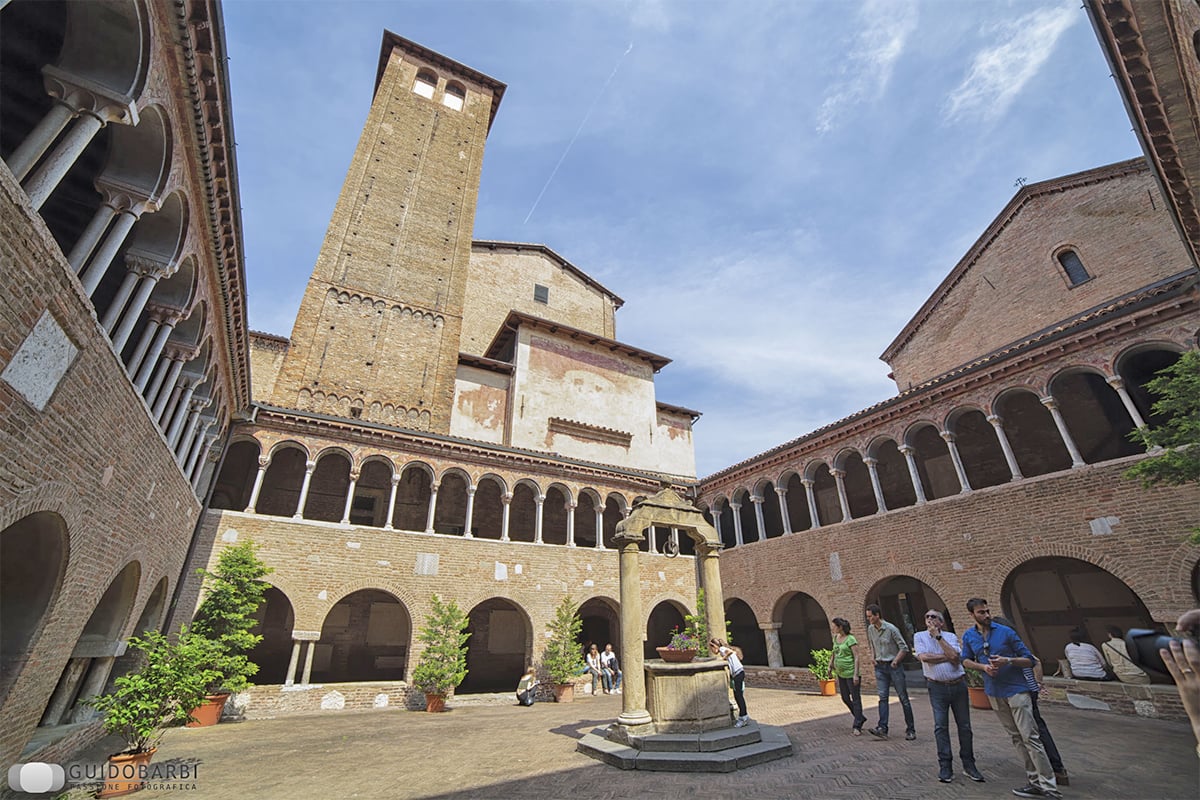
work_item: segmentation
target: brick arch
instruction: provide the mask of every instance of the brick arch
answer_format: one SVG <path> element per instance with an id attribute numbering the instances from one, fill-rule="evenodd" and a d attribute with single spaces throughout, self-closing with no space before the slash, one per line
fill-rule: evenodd
<path id="1" fill-rule="evenodd" d="M 529 610 L 529 606 L 533 599 L 524 602 L 510 592 L 497 591 L 495 587 L 486 586 L 466 594 L 460 594 L 459 597 L 449 598 L 456 600 L 464 612 L 468 613 L 479 604 L 493 598 L 503 600 L 510 603 L 519 609 L 525 616 L 532 630 L 533 616 Z"/>
<path id="2" fill-rule="evenodd" d="M 695 614 L 696 604 L 695 598 L 688 600 L 681 592 L 670 590 L 658 593 L 643 601 L 643 609 L 652 609 L 662 602 L 672 602 L 682 608 L 684 614 Z M 649 611 L 645 611 L 642 626 L 643 630 L 649 618 Z M 619 612 L 619 603 L 615 607 Z"/>
<path id="3" fill-rule="evenodd" d="M 1165 561 L 1165 567 L 1164 571 L 1176 577 L 1168 586 L 1183 586 L 1187 588 L 1183 596 L 1179 598 L 1175 607 L 1180 608 L 1194 608 L 1200 598 L 1192 597 L 1191 592 L 1192 573 L 1200 559 L 1200 554 L 1195 546 L 1182 539 Z"/>
<path id="4" fill-rule="evenodd" d="M 134 630 L 147 604 L 152 597 L 159 582 L 165 580 L 167 588 L 163 607 L 164 617 L 169 617 L 168 611 L 175 581 L 171 574 L 165 570 L 146 571 L 141 577 L 138 589 L 132 604 L 130 617 L 125 628 L 121 634 L 121 639 L 127 639 L 131 636 L 140 634 L 140 631 Z"/>
<path id="5" fill-rule="evenodd" d="M 904 576 L 914 578 L 930 588 L 944 601 L 948 603 L 959 596 L 947 587 L 943 581 L 924 568 L 910 564 L 899 564 L 890 559 L 885 571 L 879 571 L 873 576 L 864 581 L 865 587 L 860 596 L 860 606 L 856 611 L 857 617 L 861 620 L 867 601 L 866 593 L 891 577 Z M 1002 579 L 996 589 L 995 596 L 999 598 L 999 588 L 1003 583 Z M 853 618 L 847 617 L 853 623 Z"/>
<path id="6" fill-rule="evenodd" d="M 815 588 L 811 590 L 785 587 L 772 604 L 771 613 L 763 620 L 773 623 L 782 623 L 782 612 L 792 597 L 798 594 L 806 595 L 814 600 L 826 614 L 828 621 L 839 614 L 829 614 L 828 609 L 833 605 L 823 586 L 820 591 Z"/>
<path id="7" fill-rule="evenodd" d="M 829 460 L 824 456 L 818 456 L 812 458 L 805 462 L 804 468 L 801 474 L 802 479 L 815 480 L 817 473 L 822 465 L 831 470 Z"/>
<path id="8" fill-rule="evenodd" d="M 1153 350 L 1163 350 L 1175 352 L 1181 354 L 1189 349 L 1187 345 L 1156 335 L 1130 343 L 1115 352 L 1108 362 L 1107 366 L 1110 375 L 1118 375 L 1119 365 L 1125 360 L 1142 352 Z"/>
<path id="9" fill-rule="evenodd" d="M 571 487 L 560 481 L 555 481 L 545 488 L 547 495 L 551 489 L 557 489 L 562 493 L 563 499 L 569 504 L 574 504 L 578 502 L 578 499 L 573 491 L 571 491 Z"/>
<path id="10" fill-rule="evenodd" d="M 995 585 L 994 595 L 998 600 L 1004 584 L 1013 572 L 1026 562 L 1036 558 L 1051 557 L 1062 557 L 1080 560 L 1104 570 L 1123 582 L 1149 608 L 1156 604 L 1160 606 L 1165 604 L 1157 591 L 1148 587 L 1138 588 L 1142 582 L 1132 577 L 1124 562 L 1108 555 L 1099 555 L 1087 548 L 1078 545 L 1055 542 L 1048 542 L 1009 555 L 997 565 L 992 574 L 1000 577 Z"/>
<path id="11" fill-rule="evenodd" d="M 415 468 L 425 472 L 432 482 L 435 482 L 437 478 L 437 473 L 431 465 L 425 461 L 419 460 L 412 460 L 406 462 L 397 469 L 396 473 L 402 475 L 410 468 Z"/>
<path id="12" fill-rule="evenodd" d="M 392 581 L 368 578 L 361 578 L 339 584 L 335 590 L 327 590 L 329 599 L 323 602 L 327 605 L 320 613 L 320 620 L 312 627 L 305 627 L 304 630 L 320 631 L 328 614 L 336 604 L 355 592 L 365 590 L 378 590 L 392 595 L 402 604 L 409 615 L 414 637 L 419 624 L 419 619 L 414 613 L 414 608 L 421 607 L 408 588 L 397 585 Z M 295 627 L 300 629 L 298 607 L 293 606 L 296 616 Z"/>
<path id="13" fill-rule="evenodd" d="M 1103 379 L 1107 378 L 1106 370 L 1102 366 L 1086 362 L 1074 363 L 1056 369 L 1046 381 L 1045 396 L 1052 396 L 1055 382 L 1062 378 L 1077 374 L 1093 374 Z"/>
<path id="14" fill-rule="evenodd" d="M 39 484 L 21 492 L 9 502 L 0 507 L 0 530 L 4 530 L 18 521 L 31 514 L 45 511 L 55 513 L 65 521 L 68 533 L 68 559 L 80 556 L 78 552 L 70 552 L 73 548 L 72 539 L 72 532 L 80 530 L 84 524 L 78 502 L 78 493 L 72 485 L 51 481 Z"/>
<path id="15" fill-rule="evenodd" d="M 293 613 L 293 630 L 320 630 L 320 622 L 316 622 L 316 627 L 310 627 L 307 616 L 316 616 L 318 612 L 299 587 L 293 584 L 290 577 L 284 577 L 283 571 L 278 570 L 261 579 L 266 583 L 281 592 L 287 599 L 291 605 Z M 308 592 L 310 596 L 315 596 L 316 592 Z"/>
<path id="16" fill-rule="evenodd" d="M 833 464 L 832 468 L 840 469 L 844 469 L 845 460 L 853 455 L 858 455 L 861 459 L 863 456 L 863 452 L 859 447 L 853 446 L 843 446 L 837 452 L 832 459 L 828 460 Z"/>
<path id="17" fill-rule="evenodd" d="M 476 485 L 473 478 L 467 470 L 459 466 L 445 467 L 435 482 L 440 486 L 442 482 L 447 476 L 454 475 L 461 478 L 468 488 L 474 488 Z"/>
<path id="18" fill-rule="evenodd" d="M 304 454 L 306 461 L 312 460 L 311 450 L 303 443 L 295 439 L 283 439 L 272 445 L 267 452 L 267 457 L 273 459 L 274 455 L 283 449 L 288 448 L 298 449 Z"/>
<path id="19" fill-rule="evenodd" d="M 386 466 L 389 471 L 389 475 L 395 476 L 397 474 L 395 462 L 389 457 L 381 453 L 372 453 L 361 458 L 357 465 L 357 469 L 361 472 L 369 463 L 380 463 Z M 352 464 L 352 470 L 356 466 Z"/>
<path id="20" fill-rule="evenodd" d="M 961 417 L 971 412 L 976 411 L 984 415 L 985 419 L 989 414 L 989 411 L 983 404 L 969 402 L 955 406 L 943 416 L 943 430 L 953 431 L 953 426 L 959 421 Z"/>
<path id="21" fill-rule="evenodd" d="M 474 485 L 478 488 L 481 483 L 486 480 L 496 483 L 499 487 L 502 495 L 511 494 L 511 489 L 507 481 L 499 474 L 495 472 L 486 472 L 480 474 Z"/>
<path id="22" fill-rule="evenodd" d="M 541 488 L 535 479 L 531 477 L 521 477 L 513 483 L 512 490 L 514 493 L 518 486 L 525 485 L 531 488 L 534 492 L 536 497 L 543 497 L 544 494 Z"/>
<path id="23" fill-rule="evenodd" d="M 910 422 L 904 428 L 903 434 L 898 444 L 911 446 L 910 437 L 916 432 L 922 428 L 928 426 L 932 426 L 939 434 L 943 429 L 939 424 L 937 420 L 926 417 L 921 417 Z"/>
<path id="24" fill-rule="evenodd" d="M 318 462 L 323 458 L 329 455 L 341 455 L 346 459 L 352 469 L 354 468 L 356 460 L 355 456 L 351 451 L 344 447 L 339 445 L 327 445 L 316 453 L 312 460 Z"/>

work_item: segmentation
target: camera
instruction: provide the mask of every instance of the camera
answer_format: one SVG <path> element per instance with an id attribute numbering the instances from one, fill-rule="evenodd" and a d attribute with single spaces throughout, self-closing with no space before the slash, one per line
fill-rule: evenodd
<path id="1" fill-rule="evenodd" d="M 1146 670 L 1169 676 L 1169 672 L 1159 653 L 1159 649 L 1169 649 L 1171 641 L 1184 642 L 1184 637 L 1172 637 L 1157 630 L 1132 628 L 1128 630 L 1125 636 L 1125 640 L 1131 661 Z M 1194 644 L 1200 644 L 1194 635 L 1188 637 Z"/>

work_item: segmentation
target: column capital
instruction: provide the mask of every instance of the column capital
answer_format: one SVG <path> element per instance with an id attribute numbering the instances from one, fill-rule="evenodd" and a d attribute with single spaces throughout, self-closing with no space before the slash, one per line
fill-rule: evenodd
<path id="1" fill-rule="evenodd" d="M 775 631 L 782 629 L 782 623 L 778 622 L 768 622 L 766 623 L 759 623 L 759 628 L 764 631 L 776 630 Z"/>
<path id="2" fill-rule="evenodd" d="M 172 306 L 148 301 L 145 307 L 145 312 L 149 319 L 162 325 L 175 326 L 184 316 L 186 312 L 182 309 Z"/>
<path id="3" fill-rule="evenodd" d="M 908 444 L 898 445 L 898 451 L 903 455 L 907 457 L 913 455 L 915 452 L 915 448 Z"/>
<path id="4" fill-rule="evenodd" d="M 173 264 L 159 256 L 145 251 L 131 249 L 124 256 L 124 262 L 128 270 L 140 276 L 159 280 L 169 276 L 177 270 L 179 264 Z"/>
<path id="5" fill-rule="evenodd" d="M 862 458 L 864 464 L 869 467 L 875 467 L 878 463 L 878 459 L 870 456 L 867 456 Z"/>
<path id="6" fill-rule="evenodd" d="M 739 511 L 742 506 L 741 502 L 730 502 L 729 507 L 735 511 Z"/>
<path id="7" fill-rule="evenodd" d="M 1049 395 L 1038 399 L 1039 402 L 1049 409 L 1052 410 L 1057 410 L 1058 406 L 1056 398 Z"/>
<path id="8" fill-rule="evenodd" d="M 393 473 L 390 480 L 392 487 L 398 486 L 402 479 L 402 475 L 398 473 Z"/>
<path id="9" fill-rule="evenodd" d="M 305 463 L 305 470 L 306 474 L 311 474 L 314 472 L 318 462 L 311 460 L 307 460 Z"/>
<path id="10" fill-rule="evenodd" d="M 939 431 L 939 436 L 948 443 L 952 443 L 956 441 L 956 434 L 949 430 Z"/>
<path id="11" fill-rule="evenodd" d="M 260 469 L 264 469 L 268 468 L 271 462 L 271 457 L 268 455 L 264 456 L 260 455 L 257 460 Z"/>
<path id="12" fill-rule="evenodd" d="M 1003 418 L 996 414 L 992 414 L 985 417 L 985 418 L 994 428 L 1001 429 L 1003 428 Z"/>
<path id="13" fill-rule="evenodd" d="M 546 496 L 539 494 L 534 497 L 534 501 L 536 505 L 540 506 L 546 501 Z"/>
<path id="14" fill-rule="evenodd" d="M 571 511 L 575 510 L 578 506 L 578 503 L 575 501 L 568 501 L 564 503 L 564 509 Z"/>
<path id="15" fill-rule="evenodd" d="M 1117 390 L 1124 389 L 1125 385 L 1124 379 L 1119 375 L 1115 375 L 1110 377 L 1105 378 L 1106 382 L 1114 389 Z"/>
<path id="16" fill-rule="evenodd" d="M 435 482 L 430 484 L 430 490 L 431 494 L 437 494 L 440 488 L 440 484 Z"/>
<path id="17" fill-rule="evenodd" d="M 815 485 L 815 481 L 809 478 L 801 478 L 800 483 L 807 489 L 811 488 Z"/>
<path id="18" fill-rule="evenodd" d="M 360 476 L 361 472 L 361 467 L 357 468 L 352 468 L 349 472 L 349 476 L 352 481 L 357 481 Z"/>
<path id="19" fill-rule="evenodd" d="M 164 347 L 163 356 L 169 360 L 185 363 L 193 359 L 198 355 L 199 348 L 172 342 L 168 340 L 167 344 Z"/>
<path id="20" fill-rule="evenodd" d="M 749 498 L 750 501 L 755 504 L 761 504 L 764 500 L 763 496 L 759 495 L 750 495 Z"/>
<path id="21" fill-rule="evenodd" d="M 88 78 L 74 74 L 56 65 L 48 65 L 42 68 L 44 87 L 48 94 L 71 109 L 77 115 L 86 114 L 97 118 L 103 123 L 113 122 L 137 126 L 138 122 L 136 103 L 132 97 L 120 94 Z"/>
<path id="22" fill-rule="evenodd" d="M 469 497 L 473 497 L 476 493 L 478 487 L 472 486 L 466 486 L 466 492 Z"/>
<path id="23" fill-rule="evenodd" d="M 785 497 L 788 491 L 786 487 L 775 487 L 774 490 L 777 495 L 781 497 Z"/>
<path id="24" fill-rule="evenodd" d="M 831 468 L 829 471 L 832 476 L 836 479 L 844 478 L 845 474 L 846 474 L 844 470 L 836 468 Z"/>
<path id="25" fill-rule="evenodd" d="M 501 501 L 503 505 L 510 505 L 513 498 L 513 493 L 505 493 L 501 495 Z"/>

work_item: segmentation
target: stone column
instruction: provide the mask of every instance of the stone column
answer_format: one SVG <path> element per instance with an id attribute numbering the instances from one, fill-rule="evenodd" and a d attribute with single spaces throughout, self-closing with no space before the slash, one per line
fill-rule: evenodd
<path id="1" fill-rule="evenodd" d="M 511 541 L 509 534 L 510 512 L 510 506 L 513 496 L 511 493 L 506 493 L 501 496 L 502 506 L 502 524 L 500 541 L 506 542 Z"/>
<path id="2" fill-rule="evenodd" d="M 705 593 L 706 615 L 710 637 L 724 638 L 726 629 L 722 587 L 720 575 L 719 558 L 721 545 L 706 542 L 696 544 L 696 554 L 701 563 L 701 582 Z"/>
<path id="3" fill-rule="evenodd" d="M 946 443 L 960 484 L 960 493 L 968 493 L 972 490 L 966 472 L 956 445 L 956 437 L 954 433 L 950 431 L 941 431 L 939 434 Z"/>
<path id="4" fill-rule="evenodd" d="M 783 487 L 775 487 L 775 489 L 780 509 L 784 535 L 789 535 L 793 533 L 789 511 L 786 503 L 787 489 Z"/>
<path id="5" fill-rule="evenodd" d="M 920 479 L 918 470 L 915 459 L 915 449 L 906 444 L 897 448 L 904 455 L 912 484 L 916 497 L 916 505 L 926 504 L 927 500 Z"/>
<path id="6" fill-rule="evenodd" d="M 534 542 L 539 544 L 543 543 L 543 512 L 545 496 L 541 494 L 537 494 L 534 499 L 535 503 L 535 537 Z"/>
<path id="7" fill-rule="evenodd" d="M 800 480 L 805 490 L 806 496 L 806 500 L 810 515 L 811 526 L 814 530 L 822 525 L 819 515 L 815 496 L 814 487 L 814 482 L 812 479 L 804 478 Z"/>
<path id="8" fill-rule="evenodd" d="M 743 546 L 744 542 L 743 530 L 741 525 L 740 512 L 741 504 L 731 502 L 729 505 L 733 512 L 734 529 L 736 546 Z"/>
<path id="9" fill-rule="evenodd" d="M 131 270 L 127 270 L 116 294 L 101 320 L 102 327 L 111 335 L 121 313 L 125 308 L 139 280 L 138 274 Z"/>
<path id="10" fill-rule="evenodd" d="M 721 517 L 719 513 L 713 513 L 712 516 L 713 526 L 717 534 L 718 539 L 723 540 L 723 533 L 721 527 Z"/>
<path id="11" fill-rule="evenodd" d="M 37 170 L 23 185 L 33 209 L 39 210 L 97 133 L 105 125 L 105 120 L 90 112 L 83 112 L 76 118 L 58 144 Z"/>
<path id="12" fill-rule="evenodd" d="M 120 354 L 128 340 L 159 280 L 167 275 L 167 268 L 147 261 L 138 261 L 130 264 L 131 269 L 135 269 L 140 281 L 135 293 L 125 310 L 124 316 L 111 338 L 114 351 Z M 130 263 L 132 256 L 127 256 L 126 260 Z"/>
<path id="13" fill-rule="evenodd" d="M 106 200 L 97 210 L 86 228 L 74 245 L 68 256 L 68 260 L 71 266 L 77 274 L 82 270 L 87 261 L 92 255 L 105 231 L 117 213 L 116 203 Z"/>
<path id="14" fill-rule="evenodd" d="M 779 631 L 782 627 L 782 623 L 770 622 L 772 623 L 760 623 L 759 626 L 763 632 L 766 645 L 768 661 L 768 666 L 774 668 L 781 668 L 784 666 L 781 646 L 779 635 Z"/>
<path id="15" fill-rule="evenodd" d="M 657 553 L 657 541 L 656 530 L 653 525 L 645 530 L 647 530 L 648 552 L 652 554 Z"/>
<path id="16" fill-rule="evenodd" d="M 391 486 L 387 512 L 387 516 L 384 527 L 385 530 L 394 530 L 393 520 L 398 487 L 398 485 L 401 480 L 402 475 L 394 473 L 391 477 Z"/>
<path id="17" fill-rule="evenodd" d="M 161 426 L 163 422 L 163 417 L 183 367 L 184 355 L 171 354 L 162 362 L 146 393 L 146 399 L 152 410 L 152 415 Z"/>
<path id="18" fill-rule="evenodd" d="M 767 534 L 762 507 L 764 498 L 760 495 L 750 495 L 750 499 L 754 507 L 755 517 L 755 521 L 757 528 L 757 540 L 762 541 L 767 538 Z"/>
<path id="19" fill-rule="evenodd" d="M 567 543 L 568 547 L 576 547 L 575 536 L 575 510 L 578 504 L 574 502 L 566 502 L 565 507 L 567 514 Z"/>
<path id="20" fill-rule="evenodd" d="M 1021 480 L 1023 476 L 1021 472 L 1010 443 L 1003 428 L 1003 419 L 997 415 L 990 415 L 985 418 L 992 426 L 996 432 L 997 438 L 1003 452 L 1013 480 Z"/>
<path id="21" fill-rule="evenodd" d="M 350 518 L 357 481 L 360 475 L 360 471 L 352 469 L 349 474 L 350 479 L 344 509 L 343 517 L 341 521 L 342 525 L 350 525 Z"/>
<path id="22" fill-rule="evenodd" d="M 1147 425 L 1133 401 L 1127 390 L 1123 379 L 1119 376 L 1114 376 L 1106 379 L 1106 381 L 1118 394 L 1136 428 L 1145 428 Z"/>
<path id="23" fill-rule="evenodd" d="M 845 470 L 834 468 L 829 471 L 835 480 L 836 489 L 842 516 L 842 521 L 848 521 L 852 519 L 849 506 L 844 482 Z"/>
<path id="24" fill-rule="evenodd" d="M 474 500 L 477 489 L 475 486 L 467 486 L 466 490 L 467 496 L 464 529 L 464 538 L 473 538 L 472 528 L 473 524 L 473 508 Z"/>
<path id="25" fill-rule="evenodd" d="M 197 377 L 189 379 L 186 378 L 180 381 L 181 394 L 178 401 L 175 405 L 177 410 L 172 416 L 170 425 L 166 433 L 167 440 L 172 449 L 176 446 L 184 425 L 187 420 L 192 398 L 200 379 Z"/>
<path id="26" fill-rule="evenodd" d="M 875 495 L 875 510 L 881 514 L 887 510 L 887 504 L 883 499 L 883 487 L 879 483 L 879 459 L 868 456 L 863 459 L 863 463 L 867 465 L 867 471 L 871 477 L 871 490 Z"/>
<path id="27" fill-rule="evenodd" d="M 603 509 L 599 508 L 595 510 L 596 548 L 601 550 L 605 549 L 603 541 Z"/>
<path id="28" fill-rule="evenodd" d="M 183 469 L 184 474 L 190 478 L 202 451 L 205 447 L 205 441 L 208 436 L 208 431 L 215 423 L 215 419 L 211 418 L 206 419 L 202 416 L 202 423 L 197 429 L 196 433 L 191 437 L 190 446 L 185 449 L 187 456 L 184 462 Z"/>
<path id="29" fill-rule="evenodd" d="M 677 528 L 671 528 L 670 533 L 670 540 L 677 555 L 680 551 L 679 532 Z"/>
<path id="30" fill-rule="evenodd" d="M 317 465 L 315 461 L 306 461 L 306 467 L 301 489 L 293 519 L 303 519 L 303 513 L 307 498 L 312 476 Z"/>
<path id="31" fill-rule="evenodd" d="M 312 667 L 315 651 L 316 641 L 309 641 L 306 654 L 302 680 L 303 685 L 311 685 L 311 675 Z"/>
<path id="32" fill-rule="evenodd" d="M 89 297 L 93 295 L 100 282 L 137 219 L 139 215 L 130 209 L 123 208 L 118 211 L 116 220 L 110 228 L 102 243 L 92 258 L 90 263 L 80 278 L 84 291 Z"/>
<path id="33" fill-rule="evenodd" d="M 430 534 L 434 533 L 434 521 L 436 506 L 437 496 L 439 488 L 439 484 L 433 483 L 430 488 L 430 495 L 427 510 L 427 517 L 425 529 L 425 533 Z"/>
<path id="34" fill-rule="evenodd" d="M 652 724 L 652 718 L 646 708 L 646 690 L 642 635 L 644 624 L 642 611 L 639 557 L 639 547 L 644 538 L 641 531 L 619 530 L 615 540 L 619 553 L 620 612 L 621 620 L 621 655 L 625 662 L 622 699 L 622 711 L 617 720 L 618 724 L 627 728 Z"/>
<path id="35" fill-rule="evenodd" d="M 1049 411 L 1072 460 L 1072 468 L 1079 468 L 1087 465 L 1071 436 L 1059 409 L 1056 399 L 1052 396 L 1040 398 L 1040 401 Z"/>
<path id="36" fill-rule="evenodd" d="M 40 158 L 49 148 L 75 116 L 76 111 L 61 100 L 56 100 L 47 113 L 10 156 L 7 163 L 16 180 L 22 181 Z"/>
<path id="37" fill-rule="evenodd" d="M 125 364 L 130 378 L 136 382 L 136 376 L 143 361 L 160 327 L 160 320 L 151 314 L 134 350 Z"/>
<path id="38" fill-rule="evenodd" d="M 157 322 L 158 326 L 148 350 L 140 358 L 136 353 L 129 365 L 130 372 L 136 372 L 134 382 L 140 392 L 144 393 L 165 346 L 179 319 L 178 316 L 164 314 L 160 312 L 155 314 L 151 321 Z"/>
<path id="39" fill-rule="evenodd" d="M 265 475 L 271 460 L 269 456 L 258 456 L 258 468 L 248 505 L 245 509 L 245 513 L 253 514 L 256 513 L 256 505 L 258 501 Z"/>
<path id="40" fill-rule="evenodd" d="M 186 458 L 198 429 L 201 414 L 209 404 L 209 398 L 193 398 L 187 407 L 187 416 L 183 431 L 178 437 L 177 441 L 173 442 L 177 459 L 181 461 Z"/>
<path id="41" fill-rule="evenodd" d="M 190 480 L 193 486 L 194 490 L 199 490 L 199 484 L 204 471 L 206 461 L 209 457 L 218 436 L 216 433 L 205 433 L 202 442 L 199 443 L 197 449 L 197 457 L 188 472 Z M 215 419 L 214 422 L 209 424 L 215 424 Z M 214 463 L 215 468 L 215 458 Z"/>
<path id="42" fill-rule="evenodd" d="M 287 671 L 284 685 L 289 686 L 294 685 L 295 679 L 295 675 L 298 665 L 300 652 L 302 644 L 300 640 L 293 639 L 293 647 Z"/>

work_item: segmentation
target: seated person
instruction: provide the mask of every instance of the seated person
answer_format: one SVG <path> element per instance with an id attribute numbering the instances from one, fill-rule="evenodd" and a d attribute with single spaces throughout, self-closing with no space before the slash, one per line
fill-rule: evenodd
<path id="1" fill-rule="evenodd" d="M 533 666 L 528 666 L 525 674 L 521 677 L 517 687 L 516 694 L 519 704 L 523 706 L 532 706 L 534 703 L 534 689 L 538 684 Z"/>
<path id="2" fill-rule="evenodd" d="M 1110 625 L 1107 629 L 1110 639 L 1102 644 L 1101 649 L 1104 656 L 1119 681 L 1134 684 L 1150 684 L 1151 680 L 1149 675 L 1136 664 L 1130 658 L 1121 628 Z"/>
<path id="3" fill-rule="evenodd" d="M 611 692 L 620 694 L 623 675 L 616 655 L 613 649 L 613 645 L 609 642 L 601 656 L 601 663 L 604 674 L 605 681 Z"/>
<path id="4" fill-rule="evenodd" d="M 1071 631 L 1070 636 L 1071 642 L 1065 646 L 1065 655 L 1069 663 L 1073 677 L 1077 679 L 1096 681 L 1102 681 L 1113 680 L 1105 671 L 1105 663 L 1101 654 L 1093 645 L 1083 642 L 1083 633 L 1077 629 Z"/>

